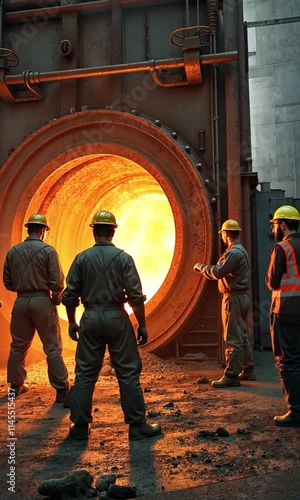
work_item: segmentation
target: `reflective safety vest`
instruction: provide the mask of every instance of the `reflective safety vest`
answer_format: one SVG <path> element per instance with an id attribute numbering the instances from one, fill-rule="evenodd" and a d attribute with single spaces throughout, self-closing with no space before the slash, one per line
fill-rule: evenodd
<path id="1" fill-rule="evenodd" d="M 279 297 L 289 297 L 300 296 L 300 275 L 298 272 L 298 267 L 294 249 L 287 239 L 283 241 L 278 243 L 283 250 L 285 254 L 286 262 L 286 273 L 284 273 L 281 279 L 280 285 L 280 289 L 272 291 L 272 298 Z"/>

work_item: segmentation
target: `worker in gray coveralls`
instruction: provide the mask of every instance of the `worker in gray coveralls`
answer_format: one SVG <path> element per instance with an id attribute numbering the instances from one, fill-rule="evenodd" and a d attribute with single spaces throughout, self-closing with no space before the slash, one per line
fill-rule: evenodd
<path id="1" fill-rule="evenodd" d="M 249 303 L 248 291 L 250 284 L 250 273 L 249 258 L 245 248 L 239 240 L 239 232 L 241 229 L 238 222 L 231 218 L 223 223 L 221 230 L 219 232 L 222 236 L 222 240 L 227 247 L 226 251 L 220 257 L 216 265 L 207 265 L 199 263 L 195 264 L 194 271 L 199 272 L 209 279 L 218 280 L 218 287 L 219 291 L 222 295 L 222 314 L 223 332 L 225 347 L 226 366 L 222 379 L 212 382 L 212 386 L 216 388 L 223 388 L 241 385 L 239 380 L 255 380 L 253 352 L 247 334 L 245 321 Z"/>
<path id="2" fill-rule="evenodd" d="M 50 383 L 56 391 L 55 403 L 64 403 L 69 391 L 68 372 L 62 357 L 62 342 L 58 315 L 56 306 L 60 304 L 62 294 L 64 287 L 64 277 L 59 258 L 55 249 L 50 245 L 44 242 L 46 232 L 50 230 L 46 217 L 41 214 L 32 214 L 25 225 L 29 236 L 22 242 L 9 249 L 6 256 L 3 272 L 3 280 L 5 287 L 9 290 L 18 293 L 12 312 L 10 327 L 12 340 L 7 368 L 7 380 L 10 384 L 10 392 L 18 396 L 30 389 L 26 381 L 27 373 L 25 367 L 25 359 L 34 337 L 36 330 L 43 345 L 43 349 L 47 357 L 48 375 Z"/>
<path id="3" fill-rule="evenodd" d="M 73 423 L 70 427 L 70 436 L 75 439 L 87 439 L 90 433 L 90 424 L 92 420 L 92 401 L 94 389 L 101 369 L 107 345 L 119 384 L 121 403 L 125 421 L 129 426 L 129 440 L 138 440 L 155 436 L 161 434 L 161 427 L 157 424 L 150 425 L 146 422 L 144 398 L 139 379 L 142 367 L 138 346 L 146 343 L 148 339 L 145 317 L 144 302 L 146 298 L 143 294 L 140 279 L 133 258 L 111 242 L 117 226 L 114 214 L 107 211 L 99 211 L 94 215 L 91 225 L 95 242 L 92 247 L 78 254 L 72 264 L 66 279 L 67 287 L 63 294 L 62 302 L 66 307 L 69 323 L 69 336 L 78 343 L 76 353 L 75 381 L 70 400 L 71 411 L 70 419 Z M 136 338 L 129 316 L 124 308 L 126 301 L 131 306 L 138 323 Z M 76 308 L 79 304 L 79 298 L 85 309 L 78 326 L 75 317 Z"/>

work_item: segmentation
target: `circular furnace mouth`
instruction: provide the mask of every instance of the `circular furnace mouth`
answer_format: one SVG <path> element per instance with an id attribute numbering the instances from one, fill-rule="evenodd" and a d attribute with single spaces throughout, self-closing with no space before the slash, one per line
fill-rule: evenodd
<path id="1" fill-rule="evenodd" d="M 143 290 L 147 297 L 146 310 L 149 339 L 145 349 L 152 351 L 158 350 L 180 333 L 186 331 L 200 312 L 204 279 L 193 271 L 194 262 L 209 262 L 212 251 L 212 226 L 209 200 L 200 176 L 195 166 L 199 159 L 176 134 L 169 129 L 148 118 L 115 111 L 98 110 L 82 112 L 54 120 L 30 136 L 11 156 L 1 171 L 1 199 L 0 203 L 3 223 L 1 234 L 1 257 L 3 262 L 8 248 L 26 237 L 24 223 L 32 213 L 38 212 L 46 215 L 51 228 L 46 241 L 58 250 L 65 276 L 75 255 L 94 243 L 90 222 L 94 213 L 99 210 L 109 210 L 115 214 L 119 226 L 116 230 L 113 243 L 133 256 L 142 281 Z M 75 347 L 68 338 L 65 307 L 59 306 L 64 345 Z M 15 296 L 1 288 L 5 304 L 4 314 L 8 321 Z M 77 315 L 79 320 L 82 309 L 78 308 Z"/>
<path id="2" fill-rule="evenodd" d="M 47 236 L 47 242 L 54 246 L 59 254 L 63 269 L 66 275 L 76 254 L 94 244 L 92 230 L 89 225 L 95 212 L 105 210 L 113 212 L 116 217 L 118 225 L 112 242 L 133 256 L 140 276 L 144 291 L 148 302 L 163 284 L 172 262 L 175 245 L 175 226 L 171 207 L 162 188 L 152 175 L 136 163 L 123 157 L 111 154 L 89 154 L 67 162 L 46 178 L 37 189 L 26 210 L 26 219 L 40 207 L 40 211 L 47 214 L 47 219 L 51 229 Z M 67 321 L 66 309 L 61 305 L 59 309 L 59 317 Z M 83 311 L 83 305 L 76 310 L 79 318 Z M 23 228 L 23 240 L 27 234 L 26 228 Z M 127 306 L 127 312 L 132 312 L 131 308 Z"/>

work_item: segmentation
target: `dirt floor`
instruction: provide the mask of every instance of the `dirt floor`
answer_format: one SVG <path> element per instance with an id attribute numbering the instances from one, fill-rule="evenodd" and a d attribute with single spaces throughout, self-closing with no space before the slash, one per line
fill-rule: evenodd
<path id="1" fill-rule="evenodd" d="M 86 470 L 93 476 L 95 485 L 99 477 L 105 474 L 116 474 L 116 485 L 135 487 L 139 497 L 168 492 L 247 477 L 262 476 L 270 472 L 287 470 L 300 463 L 300 430 L 296 428 L 280 429 L 272 423 L 273 415 L 285 413 L 286 409 L 271 352 L 255 352 L 257 367 L 257 381 L 245 383 L 240 387 L 221 390 L 212 388 L 207 382 L 220 377 L 222 373 L 221 365 L 213 361 L 164 361 L 151 354 L 142 353 L 144 368 L 141 381 L 147 406 L 148 421 L 162 424 L 163 436 L 140 442 L 128 443 L 128 427 L 124 423 L 119 398 L 117 380 L 113 377 L 99 377 L 94 396 L 92 432 L 89 441 L 75 441 L 68 437 L 69 411 L 60 404 L 53 404 L 55 394 L 53 389 L 49 386 L 45 360 L 27 367 L 31 391 L 16 398 L 13 407 L 8 408 L 5 369 L 0 370 L 1 450 L 0 460 L 1 480 L 0 498 L 19 500 L 46 498 L 38 494 L 38 487 L 44 480 L 62 477 L 75 471 Z M 74 380 L 74 365 L 71 357 L 66 359 L 71 381 Z M 12 408 L 16 413 L 16 422 L 11 421 L 8 429 L 9 412 Z M 226 437 L 216 432 L 218 428 L 226 429 L 230 434 Z"/>

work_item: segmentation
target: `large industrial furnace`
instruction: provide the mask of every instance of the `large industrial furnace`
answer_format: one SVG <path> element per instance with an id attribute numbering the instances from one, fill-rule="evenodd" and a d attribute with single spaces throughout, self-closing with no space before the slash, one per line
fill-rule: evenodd
<path id="1" fill-rule="evenodd" d="M 0 262 L 2 267 L 8 248 L 27 237 L 24 225 L 30 214 L 38 212 L 46 215 L 51 228 L 47 241 L 57 249 L 66 275 L 75 254 L 94 244 L 89 222 L 97 210 L 109 210 L 115 214 L 119 225 L 113 242 L 134 256 L 147 297 L 146 310 L 150 340 L 145 348 L 160 355 L 223 358 L 217 285 L 193 272 L 194 262 L 212 263 L 221 252 L 221 242 L 217 233 L 222 221 L 230 217 L 239 220 L 243 229 L 243 242 L 251 255 L 250 216 L 250 195 L 257 182 L 251 166 L 246 32 L 243 21 L 242 3 L 238 0 L 71 0 L 4 0 L 0 5 L 0 190 L 1 228 Z M 1 361 L 6 360 L 10 338 L 9 321 L 15 295 L 7 291 L 0 282 L 2 350 Z M 65 309 L 59 305 L 59 311 L 65 348 L 73 348 L 67 334 Z"/>

